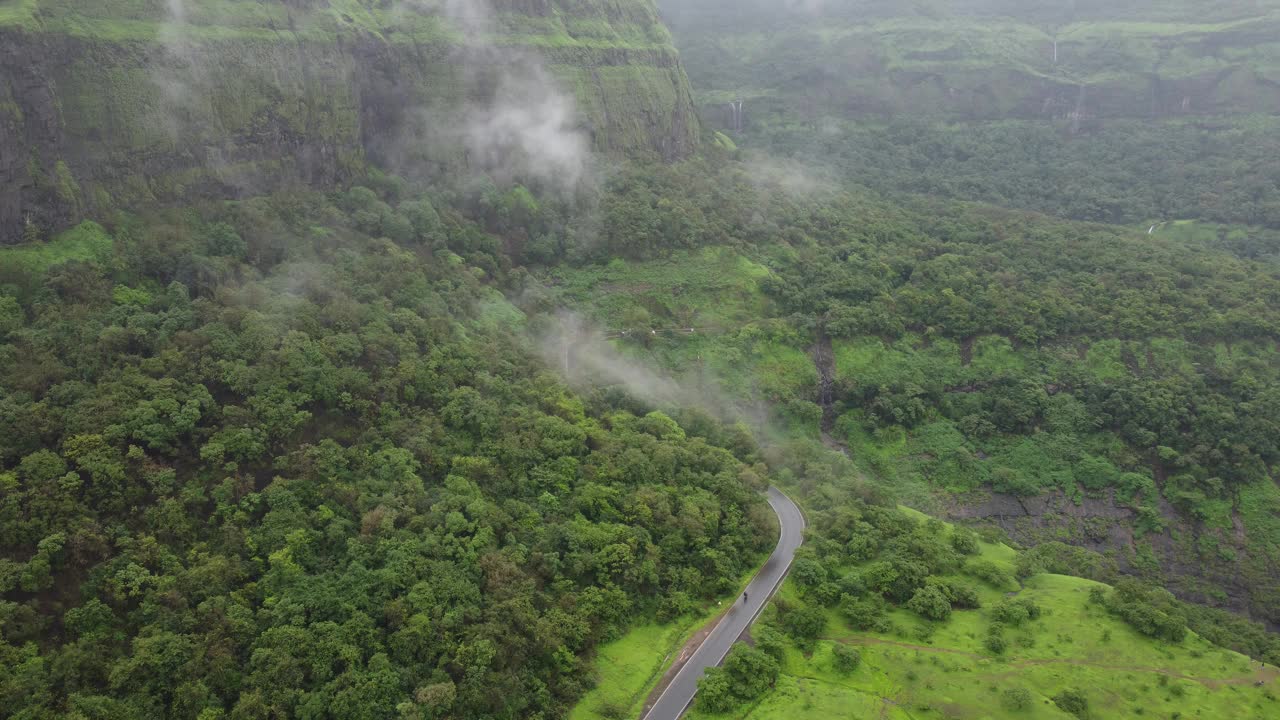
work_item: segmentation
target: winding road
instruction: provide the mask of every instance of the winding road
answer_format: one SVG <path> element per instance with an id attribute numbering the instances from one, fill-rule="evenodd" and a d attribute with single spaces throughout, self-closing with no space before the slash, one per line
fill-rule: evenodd
<path id="1" fill-rule="evenodd" d="M 697 683 L 707 668 L 719 665 L 723 660 L 736 640 L 753 622 L 781 583 L 790 567 L 796 550 L 802 543 L 805 521 L 801 512 L 792 500 L 775 488 L 769 488 L 768 501 L 780 521 L 780 537 L 774 552 L 745 589 L 749 600 L 745 603 L 739 598 L 734 607 L 729 610 L 663 692 L 642 720 L 677 720 L 692 702 L 697 690 Z"/>

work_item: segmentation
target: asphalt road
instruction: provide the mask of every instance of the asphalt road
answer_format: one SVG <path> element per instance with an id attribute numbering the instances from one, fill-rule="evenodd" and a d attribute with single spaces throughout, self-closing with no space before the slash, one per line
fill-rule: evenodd
<path id="1" fill-rule="evenodd" d="M 707 667 L 719 666 L 735 641 L 759 614 L 768 600 L 780 585 L 791 565 L 795 551 L 802 543 L 805 521 L 799 509 L 790 499 L 775 488 L 769 488 L 768 500 L 779 520 L 780 536 L 776 549 L 745 590 L 749 601 L 744 603 L 740 595 L 736 602 L 668 686 L 648 713 L 644 716 L 644 720 L 677 720 L 692 702 L 697 690 L 697 683 Z"/>

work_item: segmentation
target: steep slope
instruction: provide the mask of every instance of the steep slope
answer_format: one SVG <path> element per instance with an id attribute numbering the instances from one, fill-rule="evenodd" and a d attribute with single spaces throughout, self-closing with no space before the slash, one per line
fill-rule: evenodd
<path id="1" fill-rule="evenodd" d="M 29 221 L 48 231 L 86 214 L 200 193 L 218 196 L 252 194 L 293 178 L 326 185 L 351 176 L 370 159 L 408 174 L 441 174 L 482 162 L 487 146 L 530 131 L 529 145 L 554 147 L 563 133 L 579 134 L 599 151 L 670 158 L 686 156 L 699 137 L 689 86 L 669 37 L 650 0 L 500 0 L 492 4 L 354 0 L 227 0 L 215 3 L 81 3 L 70 0 L 3 0 L 0 4 L 0 242 L 14 242 Z M 497 105 L 499 124 L 482 137 L 459 138 L 478 126 L 469 112 Z"/>

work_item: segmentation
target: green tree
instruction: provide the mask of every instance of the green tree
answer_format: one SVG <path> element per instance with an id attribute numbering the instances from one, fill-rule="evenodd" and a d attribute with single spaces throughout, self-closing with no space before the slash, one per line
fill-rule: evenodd
<path id="1" fill-rule="evenodd" d="M 845 645 L 837 643 L 833 648 L 833 663 L 837 671 L 845 674 L 849 674 L 856 670 L 861 661 L 861 654 L 857 649 L 849 647 Z"/>
<path id="2" fill-rule="evenodd" d="M 928 619 L 939 621 L 943 621 L 949 618 L 952 610 L 951 603 L 940 587 L 936 585 L 928 585 L 916 591 L 906 605 L 907 608 Z"/>
<path id="3" fill-rule="evenodd" d="M 1056 706 L 1068 713 L 1085 720 L 1090 717 L 1088 697 L 1083 692 L 1073 689 L 1065 689 L 1052 698 Z"/>
<path id="4" fill-rule="evenodd" d="M 1006 709 L 1016 712 L 1024 711 L 1030 708 L 1033 703 L 1033 698 L 1030 692 L 1023 688 L 1007 688 L 1001 695 L 1001 703 Z"/>
<path id="5" fill-rule="evenodd" d="M 0 296 L 0 339 L 4 338 L 22 327 L 25 321 L 25 313 L 16 298 L 7 296 Z"/>
<path id="6" fill-rule="evenodd" d="M 782 621 L 787 633 L 802 647 L 811 647 L 813 642 L 820 636 L 826 624 L 827 616 L 821 607 L 802 606 L 790 609 L 782 614 Z"/>

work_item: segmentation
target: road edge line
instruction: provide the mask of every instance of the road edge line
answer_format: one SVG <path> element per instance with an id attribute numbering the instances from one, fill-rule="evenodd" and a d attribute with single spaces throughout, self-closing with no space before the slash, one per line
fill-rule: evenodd
<path id="1" fill-rule="evenodd" d="M 793 563 L 789 561 L 786 568 L 769 592 L 766 599 L 748 621 L 742 632 L 748 631 L 763 611 L 778 589 L 788 576 Z M 801 517 L 802 523 L 801 532 L 807 529 L 808 521 L 802 508 L 783 491 L 775 486 L 770 486 L 774 489 L 796 508 Z M 670 688 L 669 684 L 667 689 L 661 694 L 650 709 L 640 720 L 647 720 Z M 718 667 L 736 643 L 736 637 L 735 642 L 730 644 L 729 648 L 709 667 Z M 696 689 L 694 694 L 676 716 L 678 720 L 692 705 L 696 696 Z M 779 514 L 779 529 L 778 544 L 782 543 L 783 533 L 782 522 Z M 712 634 L 727 617 L 726 613 L 708 635 Z M 763 569 L 763 565 L 747 584 L 748 588 Z"/>

